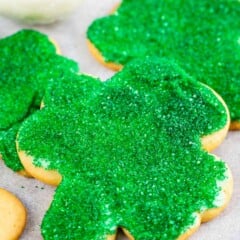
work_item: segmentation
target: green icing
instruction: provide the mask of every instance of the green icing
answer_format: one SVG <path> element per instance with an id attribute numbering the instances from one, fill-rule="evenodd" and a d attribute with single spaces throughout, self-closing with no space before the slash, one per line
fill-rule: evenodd
<path id="1" fill-rule="evenodd" d="M 59 82 L 62 77 L 71 73 L 79 71 L 76 63 L 70 60 L 57 55 L 55 47 L 49 40 L 47 36 L 38 32 L 31 30 L 22 30 L 11 36 L 0 40 L 0 93 L 0 104 L 1 108 L 0 115 L 0 152 L 7 166 L 16 171 L 22 170 L 23 168 L 19 160 L 16 152 L 15 141 L 17 131 L 20 124 L 25 119 L 33 112 L 39 109 L 40 103 L 44 95 L 46 86 L 49 80 L 53 80 Z"/>
<path id="2" fill-rule="evenodd" d="M 23 169 L 23 167 L 20 161 L 19 160 L 16 149 L 15 138 L 16 140 L 16 134 L 19 128 L 20 124 L 16 123 L 12 128 L 11 126 L 8 130 L 4 130 L 0 132 L 0 149 L 2 160 L 3 158 L 6 164 L 6 165 L 15 171 L 19 171 Z"/>
<path id="3" fill-rule="evenodd" d="M 106 62 L 112 62 L 123 65 L 134 58 L 149 55 L 154 55 L 171 58 L 178 62 L 179 65 L 198 80 L 203 82 L 215 89 L 225 100 L 230 110 L 232 120 L 236 120 L 240 121 L 240 86 L 239 82 L 240 76 L 240 21 L 238 21 L 240 14 L 240 2 L 237 0 L 203 0 L 199 1 L 193 0 L 144 0 L 140 2 L 133 0 L 123 0 L 120 6 L 114 14 L 107 17 L 95 20 L 89 28 L 87 34 L 88 39 L 98 48 Z"/>
<path id="4" fill-rule="evenodd" d="M 18 137 L 19 149 L 34 157 L 34 164 L 49 169 L 57 169 L 64 178 L 55 193 L 54 199 L 44 218 L 42 225 L 42 232 L 44 239 L 91 239 L 95 240 L 106 239 L 106 235 L 114 233 L 117 227 L 125 227 L 137 239 L 175 239 L 195 221 L 194 212 L 217 206 L 214 201 L 220 190 L 217 182 L 225 179 L 226 167 L 223 162 L 216 161 L 215 157 L 202 150 L 200 137 L 214 132 L 222 128 L 227 122 L 226 110 L 211 91 L 190 77 L 176 65 L 166 60 L 152 58 L 143 61 L 137 60 L 125 66 L 123 70 L 105 82 L 83 75 L 63 79 L 62 84 L 50 83 L 44 99 L 45 107 L 28 118 L 21 126 Z"/>

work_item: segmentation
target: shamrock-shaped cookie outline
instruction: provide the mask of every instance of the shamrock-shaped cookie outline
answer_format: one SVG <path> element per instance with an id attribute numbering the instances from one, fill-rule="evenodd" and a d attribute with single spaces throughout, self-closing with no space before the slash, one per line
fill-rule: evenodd
<path id="1" fill-rule="evenodd" d="M 123 0 L 120 5 L 112 15 L 95 20 L 88 29 L 87 35 L 91 52 L 103 63 L 108 67 L 119 70 L 129 61 L 137 57 L 141 57 L 154 55 L 162 57 L 173 58 L 187 72 L 198 80 L 210 86 L 222 96 L 229 108 L 232 122 L 231 129 L 240 129 L 240 90 L 239 86 L 240 72 L 239 68 L 240 64 L 240 21 L 237 21 L 240 15 L 240 4 L 239 0 L 230 1 L 226 0 L 209 2 L 208 0 L 199 1 L 189 0 L 185 1 L 143 0 L 140 5 L 137 1 Z"/>
<path id="2" fill-rule="evenodd" d="M 71 79 L 65 79 L 60 86 L 52 82 L 44 99 L 44 108 L 27 119 L 21 126 L 17 139 L 19 156 L 25 167 L 33 176 L 45 182 L 58 185 L 53 202 L 45 216 L 42 225 L 42 234 L 45 239 L 63 238 L 67 239 L 114 239 L 116 227 L 122 227 L 130 239 L 172 239 L 184 239 L 193 233 L 199 226 L 201 222 L 211 220 L 225 208 L 231 196 L 232 186 L 231 174 L 226 164 L 204 150 L 216 147 L 215 140 L 226 135 L 229 123 L 228 111 L 220 98 L 211 89 L 192 79 L 176 65 L 168 61 L 155 59 L 137 60 L 129 64 L 120 72 L 104 83 L 87 75 L 73 75 Z"/>
<path id="3" fill-rule="evenodd" d="M 13 170 L 23 174 L 27 174 L 20 162 L 16 151 L 15 142 L 17 132 L 21 122 L 34 112 L 40 108 L 40 104 L 44 94 L 47 83 L 51 79 L 58 81 L 61 77 L 69 72 L 78 72 L 78 65 L 73 61 L 59 55 L 59 50 L 56 46 L 56 44 L 45 35 L 33 30 L 22 30 L 10 36 L 0 40 L 0 55 L 1 59 L 0 66 L 0 70 L 1 74 L 0 79 L 0 92 L 1 90 L 0 101 L 1 108 L 0 115 L 0 153 L 7 166 Z"/>

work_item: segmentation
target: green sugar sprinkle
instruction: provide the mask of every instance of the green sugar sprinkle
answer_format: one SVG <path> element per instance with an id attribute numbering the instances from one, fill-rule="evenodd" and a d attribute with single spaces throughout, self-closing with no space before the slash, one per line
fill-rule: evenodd
<path id="1" fill-rule="evenodd" d="M 46 86 L 49 80 L 53 80 L 57 82 L 64 76 L 70 74 L 67 72 L 77 72 L 78 68 L 77 64 L 71 60 L 62 57 L 56 54 L 55 46 L 50 42 L 47 36 L 38 32 L 31 30 L 22 30 L 11 36 L 0 40 L 0 93 L 0 104 L 1 108 L 0 115 L 0 152 L 7 166 L 15 171 L 19 171 L 23 169 L 16 152 L 15 142 L 16 134 L 21 123 L 25 119 L 40 107 L 40 103 L 44 95 Z"/>
<path id="2" fill-rule="evenodd" d="M 98 48 L 106 62 L 113 62 L 119 64 L 125 64 L 132 59 L 138 57 L 143 57 L 149 55 L 155 55 L 174 59 L 178 64 L 196 79 L 207 84 L 217 91 L 225 100 L 230 110 L 232 121 L 236 120 L 240 122 L 240 86 L 239 82 L 240 76 L 240 23 L 239 19 L 240 13 L 240 2 L 237 0 L 203 0 L 199 1 L 193 0 L 142 0 L 141 2 L 132 0 L 123 0 L 120 6 L 114 14 L 107 17 L 95 20 L 89 28 L 87 34 L 88 39 Z"/>
<path id="3" fill-rule="evenodd" d="M 42 232 L 44 239 L 84 239 L 103 240 L 109 234 L 113 234 L 118 227 L 125 227 L 136 239 L 175 239 L 195 222 L 195 212 L 218 206 L 215 200 L 221 190 L 217 182 L 226 179 L 226 167 L 224 163 L 216 160 L 214 156 L 202 150 L 200 138 L 204 135 L 210 134 L 222 128 L 227 122 L 226 110 L 210 90 L 190 77 L 175 64 L 164 59 L 150 58 L 145 60 L 137 60 L 125 66 L 123 70 L 105 82 L 85 75 L 74 75 L 70 78 L 64 78 L 60 85 L 53 81 L 49 85 L 44 99 L 45 107 L 28 118 L 21 126 L 18 137 L 19 147 L 29 155 L 34 157 L 34 164 L 49 169 L 56 169 L 62 174 L 63 180 L 57 189 L 52 203 L 44 218 L 42 225 Z"/>

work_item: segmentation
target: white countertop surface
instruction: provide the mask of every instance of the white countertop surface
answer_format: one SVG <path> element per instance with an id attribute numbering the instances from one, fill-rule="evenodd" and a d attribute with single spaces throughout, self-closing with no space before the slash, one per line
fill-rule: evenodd
<path id="1" fill-rule="evenodd" d="M 86 42 L 86 29 L 95 18 L 106 15 L 120 0 L 84 0 L 77 10 L 63 21 L 48 25 L 36 26 L 25 25 L 12 20 L 0 16 L 0 38 L 4 37 L 24 28 L 29 28 L 36 29 L 47 34 L 58 42 L 63 55 L 79 62 L 81 71 L 93 75 L 97 76 L 105 80 L 114 74 L 114 72 L 100 65 L 92 56 L 89 52 Z M 193 240 L 240 240 L 240 132 L 230 132 L 223 143 L 214 153 L 229 164 L 234 180 L 234 190 L 231 202 L 225 211 L 215 219 L 210 222 L 202 224 L 200 228 L 190 239 Z M 36 180 L 22 177 L 5 167 L 2 161 L 0 161 L 0 187 L 7 189 L 16 195 L 23 203 L 27 207 L 28 217 L 26 229 L 22 235 L 21 240 L 41 240 L 40 225 L 44 214 L 51 202 L 55 188 L 44 184 Z"/>

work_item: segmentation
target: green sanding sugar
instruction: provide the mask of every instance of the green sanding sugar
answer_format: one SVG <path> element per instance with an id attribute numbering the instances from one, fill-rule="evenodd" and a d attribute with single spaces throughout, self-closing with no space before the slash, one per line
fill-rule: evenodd
<path id="1" fill-rule="evenodd" d="M 227 124 L 226 110 L 210 90 L 190 77 L 175 64 L 163 59 L 150 58 L 145 60 L 135 60 L 106 82 L 84 75 L 74 75 L 70 78 L 66 78 L 59 84 L 51 82 L 44 99 L 45 107 L 28 118 L 21 126 L 18 137 L 19 147 L 29 155 L 34 157 L 34 164 L 49 169 L 56 169 L 63 177 L 62 183 L 58 186 L 52 203 L 44 218 L 42 225 L 42 232 L 44 239 L 92 239 L 97 240 L 106 239 L 106 235 L 113 234 L 117 227 L 125 227 L 136 239 L 175 239 L 196 221 L 194 213 L 218 206 L 215 200 L 221 190 L 217 182 L 226 179 L 226 167 L 224 163 L 216 160 L 214 156 L 202 150 L 200 137 L 215 132 Z"/>
<path id="2" fill-rule="evenodd" d="M 0 74 L 0 104 L 1 108 L 0 115 L 0 152 L 7 166 L 16 171 L 22 170 L 22 166 L 17 156 L 15 142 L 16 134 L 19 126 L 24 119 L 40 107 L 40 103 L 45 92 L 46 86 L 50 80 L 53 81 L 59 82 L 63 76 L 78 71 L 78 67 L 76 63 L 70 60 L 57 55 L 55 47 L 49 40 L 47 36 L 38 32 L 31 30 L 22 30 L 11 36 L 0 40 Z"/>
<path id="3" fill-rule="evenodd" d="M 101 53 L 106 62 L 112 62 L 123 65 L 132 59 L 138 57 L 143 57 L 149 55 L 154 55 L 171 58 L 178 62 L 179 65 L 198 80 L 207 84 L 217 91 L 225 100 L 230 110 L 232 120 L 240 121 L 240 87 L 239 83 L 240 75 L 240 21 L 238 21 L 240 14 L 240 2 L 237 0 L 212 0 L 214 1 L 204 0 L 199 1 L 193 0 L 144 0 L 139 3 L 139 1 L 129 0 L 123 0 L 120 6 L 114 14 L 107 17 L 95 20 L 89 28 L 87 34 L 88 39 L 92 42 Z"/>

